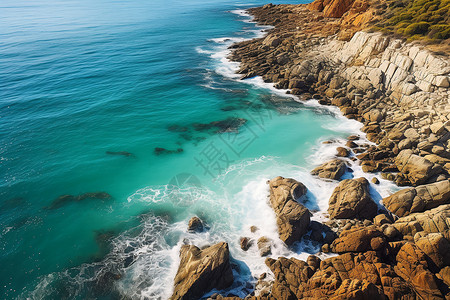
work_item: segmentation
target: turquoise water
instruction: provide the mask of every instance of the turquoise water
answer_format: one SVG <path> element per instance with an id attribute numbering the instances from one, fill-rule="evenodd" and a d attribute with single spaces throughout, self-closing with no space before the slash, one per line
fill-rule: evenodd
<path id="1" fill-rule="evenodd" d="M 317 246 L 304 242 L 288 250 L 277 238 L 274 216 L 266 201 L 268 190 L 265 181 L 277 175 L 290 176 L 304 182 L 310 190 L 308 208 L 319 212 L 315 215 L 319 220 L 335 183 L 318 181 L 307 174 L 311 168 L 332 155 L 343 138 L 357 131 L 360 125 L 344 119 L 335 111 L 322 108 L 313 101 L 307 104 L 292 102 L 257 79 L 240 81 L 233 75 L 236 65 L 226 61 L 227 48 L 232 42 L 261 35 L 261 29 L 249 21 L 240 9 L 268 3 L 264 1 L 243 2 L 230 0 L 202 1 L 120 1 L 116 0 L 18 1 L 5 0 L 0 3 L 0 231 L 1 298 L 68 299 L 100 298 L 113 299 L 124 296 L 134 298 L 163 299 L 170 296 L 180 246 L 185 240 L 200 246 L 223 240 L 229 241 L 237 280 L 227 292 L 244 295 L 251 290 L 245 282 L 254 282 L 254 277 L 265 271 L 264 259 L 259 257 L 255 246 L 245 253 L 239 249 L 239 236 L 250 235 L 249 226 L 256 225 L 261 229 L 254 237 L 265 235 L 274 239 L 274 255 L 306 255 L 317 250 Z M 202 234 L 186 234 L 186 223 L 194 214 L 203 217 L 210 229 Z M 107 192 L 111 197 L 97 197 L 83 193 Z M 228 119 L 228 124 L 216 125 L 198 125 Z M 320 141 L 335 138 L 335 144 L 321 145 Z M 53 202 L 62 195 L 74 195 L 58 203 Z M 166 148 L 168 152 L 157 154 L 154 148 Z"/>

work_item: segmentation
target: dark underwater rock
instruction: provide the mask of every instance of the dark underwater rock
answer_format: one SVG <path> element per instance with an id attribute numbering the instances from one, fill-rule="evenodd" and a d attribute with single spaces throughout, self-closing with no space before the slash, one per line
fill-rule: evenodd
<path id="1" fill-rule="evenodd" d="M 154 152 L 156 155 L 171 154 L 178 153 L 182 153 L 184 150 L 181 148 L 179 148 L 175 150 L 169 150 L 165 148 L 157 147 L 155 147 Z"/>
<path id="2" fill-rule="evenodd" d="M 135 155 L 129 152 L 123 151 L 106 151 L 106 154 L 111 155 L 121 155 L 127 157 L 135 157 Z"/>
<path id="3" fill-rule="evenodd" d="M 70 203 L 75 202 L 79 202 L 88 199 L 108 200 L 112 198 L 113 197 L 109 194 L 105 192 L 90 192 L 79 195 L 64 195 L 60 196 L 51 203 L 50 206 L 45 207 L 45 208 L 50 210 L 59 208 Z"/>

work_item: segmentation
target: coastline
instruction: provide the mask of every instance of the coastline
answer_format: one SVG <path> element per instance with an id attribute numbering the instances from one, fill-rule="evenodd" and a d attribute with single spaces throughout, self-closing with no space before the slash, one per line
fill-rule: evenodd
<path id="1" fill-rule="evenodd" d="M 329 20 L 333 26 L 318 33 L 310 32 L 311 24 L 306 33 L 291 24 L 303 20 L 317 21 L 325 25 L 328 21 L 303 5 L 267 5 L 249 10 L 258 24 L 274 26 L 265 36 L 231 45 L 231 60 L 240 62 L 241 79 L 262 78 L 265 84 L 274 86 L 280 92 L 286 92 L 306 105 L 321 105 L 337 107 L 345 117 L 359 121 L 362 125 L 362 136 L 350 136 L 344 147 L 335 141 L 325 141 L 325 145 L 339 146 L 333 160 L 318 167 L 311 172 L 326 181 L 330 179 L 339 181 L 329 201 L 329 220 L 325 222 L 298 220 L 305 206 L 295 200 L 306 193 L 307 186 L 294 179 L 278 177 L 269 181 L 271 207 L 275 210 L 280 238 L 288 245 L 304 236 L 306 229 L 310 230 L 308 237 L 322 243 L 321 252 L 333 254 L 323 260 L 312 254 L 304 261 L 293 258 L 266 259 L 266 264 L 275 276 L 263 274 L 256 283 L 255 291 L 244 299 L 301 299 L 305 298 L 360 299 L 404 299 L 425 298 L 442 299 L 450 295 L 449 280 L 450 263 L 447 253 L 450 248 L 449 224 L 444 219 L 450 215 L 450 194 L 448 142 L 450 134 L 450 106 L 444 102 L 450 96 L 448 55 L 442 58 L 417 45 L 412 45 L 395 38 L 356 30 L 345 33 L 345 40 L 339 40 L 335 30 L 337 19 Z M 403 188 L 391 195 L 374 195 L 369 190 L 369 181 L 378 186 L 383 179 Z M 348 178 L 342 176 L 349 165 L 359 167 L 361 171 Z M 242 299 L 238 297 L 224 297 L 216 293 L 207 299 Z M 267 241 L 258 239 L 258 249 L 266 249 Z M 241 248 L 252 240 L 241 238 Z M 417 276 L 426 278 L 425 282 L 416 280 Z M 176 290 L 185 283 L 176 282 Z M 180 299 L 175 292 L 171 299 Z M 417 72 L 421 77 L 416 79 L 407 76 L 417 76 Z M 408 111 L 414 106 L 418 106 L 413 112 Z M 436 107 L 443 109 L 435 114 Z"/>

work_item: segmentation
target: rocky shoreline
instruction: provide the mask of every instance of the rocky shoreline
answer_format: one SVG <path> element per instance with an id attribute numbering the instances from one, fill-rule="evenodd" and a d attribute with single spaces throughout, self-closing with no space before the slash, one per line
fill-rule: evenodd
<path id="1" fill-rule="evenodd" d="M 337 255 L 323 260 L 311 254 L 305 262 L 294 258 L 265 259 L 274 276 L 274 281 L 262 274 L 253 292 L 246 299 L 450 299 L 450 63 L 448 54 L 435 54 L 422 45 L 409 43 L 398 38 L 364 30 L 369 20 L 378 14 L 370 2 L 347 1 L 343 0 L 317 1 L 307 5 L 269 5 L 248 10 L 259 24 L 274 26 L 265 37 L 232 45 L 231 59 L 239 62 L 242 79 L 259 76 L 276 87 L 298 96 L 300 100 L 317 99 L 321 104 L 337 106 L 346 117 L 357 120 L 364 124 L 362 130 L 372 145 L 354 143 L 358 136 L 349 137 L 346 147 L 336 148 L 336 158 L 312 170 L 312 174 L 324 180 L 340 181 L 329 200 L 328 212 L 330 220 L 322 224 L 310 220 L 310 212 L 297 200 L 306 194 L 307 186 L 291 178 L 277 177 L 268 181 L 270 193 L 268 202 L 275 212 L 280 240 L 289 246 L 308 233 L 308 238 L 322 244 L 322 252 L 331 252 Z M 194 299 L 214 288 L 222 289 L 232 284 L 233 279 L 228 256 L 228 244 L 220 243 L 202 250 L 194 246 L 183 246 L 180 256 L 181 262 L 172 299 Z M 401 186 L 411 186 L 381 200 L 384 207 L 377 206 L 369 192 L 369 182 L 365 177 L 341 180 L 347 167 L 342 157 L 348 157 L 361 165 L 363 171 L 376 174 Z M 262 256 L 270 254 L 270 240 L 262 236 L 257 243 Z M 240 241 L 242 250 L 246 250 L 253 241 L 243 236 Z M 210 299 L 241 299 L 214 294 Z"/>

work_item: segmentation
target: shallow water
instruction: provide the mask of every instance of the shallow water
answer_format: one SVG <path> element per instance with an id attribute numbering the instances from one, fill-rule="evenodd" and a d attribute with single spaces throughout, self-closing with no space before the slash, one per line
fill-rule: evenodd
<path id="1" fill-rule="evenodd" d="M 201 246 L 224 240 L 229 243 L 236 277 L 234 285 L 226 291 L 242 296 L 251 291 L 250 283 L 267 269 L 255 246 L 247 252 L 240 251 L 238 238 L 267 236 L 274 241 L 273 258 L 283 255 L 304 258 L 318 250 L 318 246 L 305 240 L 289 250 L 278 240 L 274 214 L 267 203 L 268 187 L 265 181 L 279 175 L 302 181 L 310 189 L 305 206 L 316 212 L 312 219 L 323 220 L 329 196 L 337 183 L 318 180 L 308 173 L 316 165 L 333 157 L 336 148 L 347 136 L 358 132 L 361 124 L 343 118 L 337 109 L 323 107 L 313 100 L 299 104 L 256 77 L 241 82 L 234 72 L 238 64 L 227 61 L 228 47 L 233 42 L 261 35 L 264 28 L 251 23 L 241 9 L 267 3 L 263 1 L 244 2 L 224 0 L 217 1 L 86 1 L 6 1 L 0 3 L 0 173 L 0 254 L 2 299 L 25 298 L 45 299 L 93 297 L 107 299 L 125 296 L 136 298 L 163 299 L 169 297 L 178 261 L 178 251 L 184 241 Z M 201 217 L 210 228 L 201 234 L 186 233 L 187 220 L 194 215 Z M 372 192 L 377 200 L 394 187 L 383 180 Z M 81 197 L 84 193 L 107 192 L 112 198 Z M 344 176 L 362 176 L 359 166 L 352 166 L 354 172 Z M 63 195 L 74 195 L 64 200 L 55 205 L 55 199 Z M 170 153 L 155 153 L 156 147 L 168 149 Z M 250 233 L 250 225 L 258 226 L 259 232 Z M 333 144 L 320 144 L 329 139 L 335 140 Z M 222 131 L 230 124 L 232 130 Z"/>

